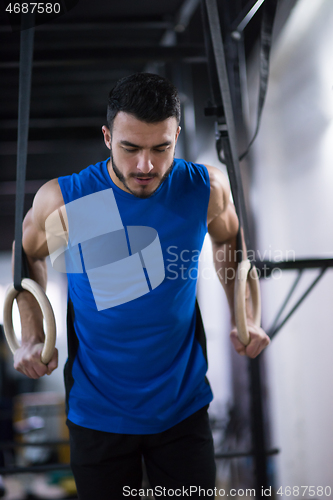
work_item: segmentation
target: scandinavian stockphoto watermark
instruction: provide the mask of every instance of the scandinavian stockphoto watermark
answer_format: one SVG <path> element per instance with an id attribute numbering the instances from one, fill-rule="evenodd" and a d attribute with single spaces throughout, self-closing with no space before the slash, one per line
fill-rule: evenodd
<path id="1" fill-rule="evenodd" d="M 211 264 L 211 252 L 205 251 L 182 249 L 175 245 L 172 245 L 167 248 L 165 257 L 166 279 L 173 280 L 179 279 L 186 280 L 196 280 L 200 277 L 201 279 L 208 280 L 212 279 L 216 273 L 220 280 L 226 283 L 236 278 L 236 268 L 232 263 L 237 262 L 241 252 L 240 250 L 235 250 L 229 245 L 225 245 L 221 248 L 215 251 L 215 268 Z M 282 272 L 278 265 L 281 260 L 295 261 L 296 255 L 294 250 L 283 251 L 278 249 L 273 250 L 271 244 L 266 250 L 256 252 L 249 250 L 246 257 L 252 262 L 256 262 L 257 268 L 258 276 L 264 278 L 270 277 L 276 280 L 281 278 Z"/>

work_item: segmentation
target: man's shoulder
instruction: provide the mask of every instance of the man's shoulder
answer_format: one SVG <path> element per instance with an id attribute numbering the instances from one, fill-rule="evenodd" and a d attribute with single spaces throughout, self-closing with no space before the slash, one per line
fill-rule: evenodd
<path id="1" fill-rule="evenodd" d="M 73 173 L 69 175 L 49 180 L 38 190 L 34 198 L 33 205 L 33 212 L 36 219 L 41 227 L 44 227 L 46 219 L 52 214 L 56 212 L 63 207 L 69 202 L 78 197 L 84 196 L 86 194 L 90 194 L 90 189 L 89 185 L 92 178 L 97 178 L 99 174 L 101 177 L 102 161 L 94 165 L 90 165 L 82 170 L 78 173 Z M 84 191 L 88 189 L 89 193 Z M 74 193 L 70 194 L 71 190 Z"/>
<path id="2" fill-rule="evenodd" d="M 213 196 L 215 192 L 222 194 L 225 192 L 229 193 L 229 182 L 227 178 L 224 174 L 219 168 L 204 164 L 206 165 L 204 165 L 207 170 L 210 182 L 211 189 Z"/>
<path id="3" fill-rule="evenodd" d="M 37 192 L 34 198 L 33 205 L 33 213 L 35 218 L 38 222 L 40 227 L 44 227 L 45 222 L 49 215 L 56 211 L 60 208 L 64 206 L 64 201 L 57 177 L 45 183 Z"/>
<path id="4" fill-rule="evenodd" d="M 228 204 L 230 196 L 230 191 L 229 182 L 226 176 L 218 168 L 209 165 L 205 165 L 208 172 L 210 183 L 210 198 L 208 210 L 208 219 L 210 220 L 214 218 L 224 211 Z"/>
<path id="5" fill-rule="evenodd" d="M 62 194 L 58 180 L 58 177 L 50 180 L 43 185 L 41 187 L 37 192 L 35 197 L 35 201 L 41 203 L 46 207 L 50 206 L 55 208 L 54 209 L 58 208 L 64 204 L 64 202 Z"/>

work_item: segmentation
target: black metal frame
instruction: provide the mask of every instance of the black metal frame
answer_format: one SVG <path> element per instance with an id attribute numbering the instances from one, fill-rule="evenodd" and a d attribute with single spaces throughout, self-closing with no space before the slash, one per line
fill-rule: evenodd
<path id="1" fill-rule="evenodd" d="M 298 271 L 298 273 L 288 292 L 286 297 L 279 309 L 273 321 L 271 326 L 267 329 L 267 333 L 271 339 L 276 335 L 303 302 L 328 269 L 333 267 L 333 258 L 326 259 L 299 259 L 291 261 L 285 261 L 275 262 L 266 260 L 256 262 L 256 266 L 259 270 L 264 272 L 264 278 L 269 277 L 275 269 L 290 271 L 294 270 Z M 319 270 L 318 274 L 288 313 L 284 317 L 281 321 L 279 321 L 294 293 L 302 277 L 305 270 L 312 270 L 317 269 Z"/>
<path id="2" fill-rule="evenodd" d="M 229 54 L 228 65 L 225 59 L 224 46 L 216 1 L 210 0 L 205 0 L 202 5 L 202 14 L 204 27 L 208 66 L 211 85 L 212 96 L 214 100 L 213 106 L 206 110 L 206 114 L 215 115 L 217 120 L 216 125 L 216 141 L 217 151 L 220 161 L 226 164 L 235 206 L 244 235 L 247 251 L 254 247 L 250 234 L 242 185 L 237 147 L 237 140 L 234 121 L 234 112 L 241 107 L 241 90 L 239 81 L 234 82 L 232 93 L 228 81 L 230 70 L 231 58 L 233 67 L 237 62 L 239 50 L 233 51 L 234 43 L 243 43 L 242 38 L 238 39 L 230 32 L 225 35 L 225 43 L 229 53 L 235 54 L 233 59 Z M 266 438 L 264 430 L 264 417 L 260 357 L 249 361 L 251 433 L 253 449 L 251 453 L 254 459 L 256 497 L 261 498 L 263 489 L 268 488 L 267 463 L 267 456 L 269 452 L 266 445 Z M 240 229 L 237 236 L 238 260 L 245 259 L 244 251 L 239 252 L 242 248 L 241 233 Z M 262 109 L 258 108 L 258 127 Z M 237 29 L 243 21 L 238 22 Z M 222 150 L 224 155 L 222 159 Z"/>
<path id="3" fill-rule="evenodd" d="M 202 11 L 208 67 L 211 84 L 211 93 L 214 103 L 205 110 L 206 115 L 216 115 L 216 142 L 219 159 L 226 164 L 236 210 L 244 231 L 245 240 L 248 252 L 253 247 L 249 232 L 238 159 L 235 151 L 237 146 L 234 125 L 233 114 L 242 115 L 241 76 L 239 72 L 236 77 L 232 70 L 239 62 L 240 49 L 243 49 L 243 30 L 265 0 L 249 1 L 244 10 L 232 25 L 223 42 L 216 2 L 215 0 L 203 0 Z M 260 272 L 264 271 L 264 276 L 268 277 L 274 269 L 287 270 L 298 270 L 298 274 L 267 333 L 271 339 L 276 335 L 303 302 L 328 269 L 333 266 L 333 259 L 300 259 L 295 261 L 276 262 L 266 261 L 253 261 Z M 239 452 L 216 455 L 218 457 L 228 458 L 254 455 L 256 495 L 258 499 L 263 497 L 262 491 L 268 487 L 267 456 L 272 453 L 268 450 L 265 442 L 263 396 L 260 356 L 249 361 L 251 430 L 253 451 L 248 454 Z M 266 0 L 263 14 L 260 81 L 257 124 L 255 132 L 250 144 L 251 145 L 257 134 L 267 88 L 269 56 L 273 23 L 277 0 Z M 319 268 L 319 273 L 288 313 L 281 318 L 305 270 Z M 228 78 L 233 80 L 230 94 L 224 87 L 228 87 Z M 225 63 L 224 42 L 230 59 Z M 240 237 L 238 234 L 238 249 L 241 249 Z M 248 149 L 241 155 L 240 160 L 248 153 Z M 233 46 L 238 42 L 238 50 Z M 222 149 L 225 157 L 220 157 Z M 244 252 L 239 252 L 238 257 Z"/>

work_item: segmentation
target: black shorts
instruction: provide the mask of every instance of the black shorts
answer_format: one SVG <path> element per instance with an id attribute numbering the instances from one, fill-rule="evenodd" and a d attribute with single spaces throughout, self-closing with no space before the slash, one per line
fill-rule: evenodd
<path id="1" fill-rule="evenodd" d="M 119 500 L 123 498 L 142 498 L 142 462 L 144 461 L 151 489 L 155 492 L 156 498 L 190 498 L 200 498 L 194 493 L 200 489 L 215 489 L 215 467 L 213 441 L 206 406 L 170 429 L 158 434 L 140 435 L 116 434 L 88 429 L 67 421 L 70 432 L 71 456 L 71 464 L 80 500 Z"/>

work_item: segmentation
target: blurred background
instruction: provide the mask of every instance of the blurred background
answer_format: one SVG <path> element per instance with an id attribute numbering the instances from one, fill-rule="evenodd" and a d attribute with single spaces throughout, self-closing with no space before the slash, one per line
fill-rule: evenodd
<path id="1" fill-rule="evenodd" d="M 175 156 L 225 169 L 218 159 L 215 146 L 214 117 L 206 117 L 204 111 L 211 99 L 200 0 L 177 0 L 104 2 L 100 0 L 78 0 L 64 16 L 36 27 L 33 65 L 25 211 L 29 209 L 37 189 L 49 179 L 70 174 L 107 158 L 108 154 L 102 139 L 108 93 L 118 79 L 135 72 L 153 72 L 169 78 L 179 89 L 182 105 L 182 129 Z M 331 0 L 279 0 L 275 19 L 268 90 L 259 133 L 251 151 L 240 164 L 258 260 L 332 258 L 333 238 L 330 222 L 333 218 L 333 4 Z M 265 458 L 267 481 L 275 498 L 333 497 L 333 390 L 333 331 L 333 274 L 329 269 L 297 311 L 276 336 L 260 360 L 264 436 L 266 450 L 271 451 Z M 15 500 L 30 498 L 76 498 L 69 470 L 19 474 L 14 468 L 68 463 L 68 448 L 61 446 L 10 447 L 8 443 L 41 443 L 66 440 L 62 369 L 67 357 L 66 330 L 66 278 L 49 264 L 49 279 L 47 293 L 55 311 L 57 326 L 57 345 L 60 355 L 59 368 L 49 377 L 36 381 L 25 378 L 14 370 L 12 356 L 2 335 L 0 353 L 0 466 L 14 469 L 3 477 L 5 498 Z M 251 425 L 251 397 L 248 361 L 233 352 L 229 339 L 229 315 L 223 291 L 213 271 L 210 240 L 206 238 L 200 261 L 198 295 L 207 335 L 209 366 L 208 376 L 215 396 L 210 413 L 217 453 L 226 455 L 218 459 L 218 486 L 226 489 L 235 488 L 239 497 L 256 484 L 256 467 L 250 452 L 253 448 Z M 8 2 L 0 1 L 0 304 L 12 279 L 10 250 L 14 236 L 19 58 L 20 33 L 11 30 L 5 11 Z M 243 31 L 243 51 L 239 60 L 242 79 L 242 124 L 236 118 L 239 152 L 244 150 L 255 129 L 259 81 L 261 7 Z M 269 328 L 295 277 L 295 271 L 280 271 L 277 264 L 276 272 L 261 281 L 264 329 Z M 241 0 L 218 0 L 221 24 L 226 38 L 257 2 Z M 303 273 L 293 304 L 319 271 L 311 270 Z M 16 332 L 21 328 L 16 308 L 13 314 Z M 243 457 L 226 457 L 234 451 L 245 452 Z M 231 60 L 233 47 L 229 41 L 227 57 Z"/>

